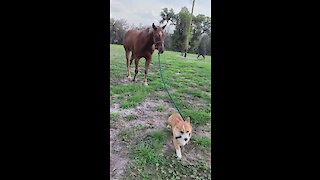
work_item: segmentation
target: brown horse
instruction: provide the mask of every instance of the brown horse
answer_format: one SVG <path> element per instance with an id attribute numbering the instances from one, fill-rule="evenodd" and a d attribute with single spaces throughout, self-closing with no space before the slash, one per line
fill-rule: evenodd
<path id="1" fill-rule="evenodd" d="M 126 56 L 128 73 L 127 76 L 129 80 L 131 80 L 130 69 L 131 63 L 132 65 L 133 60 L 135 60 L 135 74 L 133 80 L 134 81 L 136 81 L 136 77 L 138 72 L 138 67 L 140 58 L 142 58 L 142 57 L 146 59 L 144 77 L 144 85 L 148 85 L 147 80 L 147 74 L 154 50 L 156 49 L 158 50 L 160 54 L 164 52 L 164 36 L 163 29 L 164 29 L 166 25 L 162 27 L 158 26 L 159 27 L 156 27 L 153 22 L 152 27 L 139 31 L 137 30 L 130 30 L 125 33 L 124 40 L 124 47 Z M 130 63 L 129 62 L 129 53 L 132 52 L 131 54 Z"/>

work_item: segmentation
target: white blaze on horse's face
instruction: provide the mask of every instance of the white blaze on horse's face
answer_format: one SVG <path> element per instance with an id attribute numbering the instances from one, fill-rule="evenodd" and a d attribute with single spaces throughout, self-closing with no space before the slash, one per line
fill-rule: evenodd
<path id="1" fill-rule="evenodd" d="M 159 52 L 160 54 L 164 52 L 164 42 L 163 37 L 164 39 L 163 35 L 164 37 L 163 32 L 163 30 L 165 26 L 163 27 L 158 27 L 160 26 L 156 27 L 153 23 L 152 26 L 153 32 L 154 44 L 155 42 L 155 47 Z"/>
<path id="2" fill-rule="evenodd" d="M 163 38 L 163 32 L 161 30 L 159 33 L 160 39 L 164 39 Z M 164 51 L 164 41 L 162 40 L 161 43 L 162 51 Z"/>
<path id="3" fill-rule="evenodd" d="M 155 37 L 156 43 L 155 41 L 156 46 L 156 50 L 157 48 L 160 54 L 163 53 L 164 49 L 163 33 L 161 30 L 160 30 L 159 29 L 157 34 L 155 34 L 156 39 Z"/>

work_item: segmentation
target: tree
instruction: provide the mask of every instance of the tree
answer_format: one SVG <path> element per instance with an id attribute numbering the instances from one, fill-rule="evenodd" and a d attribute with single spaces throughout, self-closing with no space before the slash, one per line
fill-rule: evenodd
<path id="1" fill-rule="evenodd" d="M 204 32 L 203 24 L 206 17 L 205 15 L 201 14 L 200 14 L 195 17 L 192 18 L 192 37 L 190 42 L 191 46 L 191 49 L 188 51 L 192 53 L 196 53 L 197 52 L 198 46 L 200 42 L 200 37 Z"/>
<path id="2" fill-rule="evenodd" d="M 173 37 L 172 39 L 172 34 L 168 33 L 170 32 L 165 32 L 164 35 L 164 45 L 167 50 L 173 50 L 172 45 L 172 41 Z"/>
<path id="3" fill-rule="evenodd" d="M 197 47 L 197 53 L 201 53 L 200 52 L 205 55 L 209 55 L 207 54 L 211 53 L 211 38 L 206 34 L 202 34 L 201 38 L 200 39 L 199 43 Z"/>
<path id="4" fill-rule="evenodd" d="M 168 11 L 168 8 L 163 8 L 163 11 L 161 11 L 160 15 L 162 19 L 160 20 L 160 24 L 164 23 L 166 21 L 167 24 L 170 20 L 172 24 L 175 25 L 175 20 L 176 16 L 172 8 Z"/>
<path id="5" fill-rule="evenodd" d="M 183 54 L 188 47 L 187 44 L 188 32 L 190 24 L 191 17 L 189 12 L 187 8 L 186 7 L 182 7 L 180 12 L 176 15 L 174 21 L 175 19 L 176 26 L 174 32 L 172 36 L 172 46 L 175 51 L 181 51 Z"/>
<path id="6" fill-rule="evenodd" d="M 205 17 L 203 24 L 203 33 L 205 33 L 209 35 L 211 38 L 211 18 L 209 17 Z"/>
<path id="7" fill-rule="evenodd" d="M 206 44 L 207 54 L 211 54 L 211 31 L 216 29 L 211 29 L 211 18 L 201 14 L 194 16 L 190 13 L 186 7 L 182 7 L 178 14 L 174 14 L 174 12 L 172 9 L 168 10 L 168 8 L 164 8 L 160 14 L 161 18 L 160 23 L 168 22 L 172 22 L 175 27 L 174 33 L 170 35 L 171 34 L 165 33 L 165 45 L 166 49 L 176 51 L 180 51 L 182 55 L 186 56 L 187 52 L 192 53 L 197 53 L 200 43 L 204 44 Z M 204 35 L 206 41 L 201 42 L 203 37 Z M 194 1 L 193 4 L 194 7 Z"/>
<path id="8" fill-rule="evenodd" d="M 110 18 L 110 42 L 113 43 L 117 44 L 121 44 L 123 43 L 124 35 L 128 27 L 126 20 L 122 19 L 118 20 L 116 20 L 112 18 Z"/>
<path id="9" fill-rule="evenodd" d="M 191 35 L 192 25 L 192 21 L 194 6 L 195 0 L 193 0 L 191 13 L 189 22 L 189 26 L 186 28 L 188 28 L 187 31 L 185 45 L 185 53 L 184 57 L 186 57 L 188 49 L 189 49 L 190 43 L 190 39 L 192 38 Z"/>

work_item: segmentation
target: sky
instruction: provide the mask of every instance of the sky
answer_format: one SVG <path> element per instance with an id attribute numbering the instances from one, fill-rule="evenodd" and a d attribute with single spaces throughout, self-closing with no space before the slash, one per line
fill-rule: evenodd
<path id="1" fill-rule="evenodd" d="M 186 6 L 191 13 L 192 6 L 192 0 L 110 0 L 110 17 L 116 19 L 126 19 L 128 24 L 130 25 L 134 24 L 136 26 L 142 25 L 145 26 L 151 26 L 153 22 L 157 26 L 161 20 L 160 13 L 163 8 L 173 9 L 175 13 L 179 13 L 183 6 Z M 211 17 L 211 0 L 195 0 L 194 10 L 193 15 L 197 16 L 199 14 L 203 14 L 207 16 Z"/>

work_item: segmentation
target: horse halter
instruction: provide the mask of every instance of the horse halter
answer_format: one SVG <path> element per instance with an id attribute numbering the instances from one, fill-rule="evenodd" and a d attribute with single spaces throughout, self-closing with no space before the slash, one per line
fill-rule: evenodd
<path id="1" fill-rule="evenodd" d="M 154 44 L 156 45 L 160 43 L 163 44 L 165 42 L 163 41 L 159 40 L 161 41 L 157 41 L 156 42 L 155 37 L 153 37 Z"/>
<path id="2" fill-rule="evenodd" d="M 165 42 L 161 41 L 158 41 L 154 43 L 156 46 L 160 43 L 158 42 L 162 43 L 159 45 L 161 45 Z"/>
<path id="3" fill-rule="evenodd" d="M 155 40 L 154 38 L 154 43 L 156 48 L 160 48 L 158 47 L 160 46 L 165 42 L 160 40 L 161 41 L 155 41 Z"/>
<path id="4" fill-rule="evenodd" d="M 163 41 L 159 40 L 161 41 L 156 41 L 154 37 L 153 36 L 154 44 L 158 44 L 159 42 L 163 43 Z"/>
<path id="5" fill-rule="evenodd" d="M 159 40 L 161 41 L 154 42 L 154 44 L 158 44 L 159 42 L 163 43 L 163 41 Z"/>

